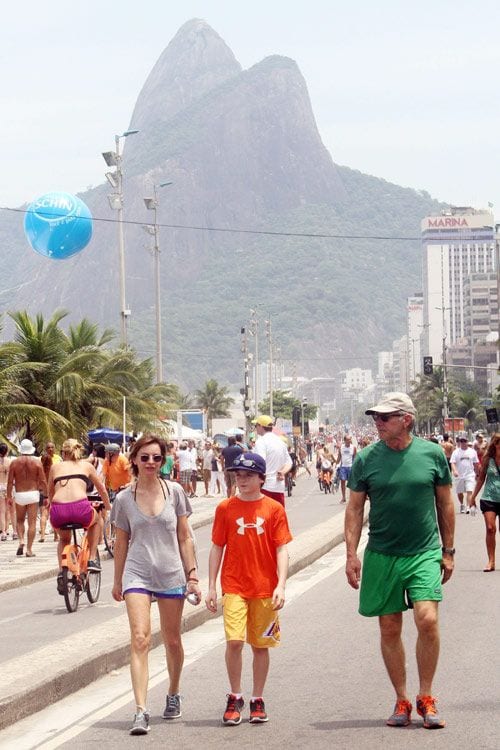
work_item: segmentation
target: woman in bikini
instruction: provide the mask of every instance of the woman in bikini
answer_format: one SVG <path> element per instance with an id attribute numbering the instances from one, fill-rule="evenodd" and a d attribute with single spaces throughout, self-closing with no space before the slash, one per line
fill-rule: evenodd
<path id="1" fill-rule="evenodd" d="M 53 464 L 50 469 L 48 485 L 48 496 L 50 508 L 50 522 L 53 528 L 58 530 L 59 535 L 58 554 L 58 562 L 61 570 L 62 554 L 65 545 L 71 543 L 71 530 L 60 529 L 61 524 L 74 523 L 81 523 L 84 528 L 88 530 L 88 538 L 90 550 L 89 569 L 100 570 L 99 564 L 95 560 L 100 530 L 99 515 L 87 498 L 87 491 L 94 485 L 107 511 L 111 510 L 108 493 L 103 482 L 98 475 L 94 467 L 86 460 L 81 459 L 83 447 L 76 439 L 68 439 L 63 444 L 61 453 L 63 461 Z M 61 587 L 62 579 L 62 572 L 58 577 L 58 592 Z"/>

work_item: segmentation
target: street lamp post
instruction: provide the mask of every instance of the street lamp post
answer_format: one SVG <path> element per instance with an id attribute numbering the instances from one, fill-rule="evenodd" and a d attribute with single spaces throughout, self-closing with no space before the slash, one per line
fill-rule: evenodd
<path id="1" fill-rule="evenodd" d="M 121 325 L 121 343 L 127 348 L 127 319 L 130 315 L 130 310 L 126 308 L 125 269 L 124 235 L 123 224 L 123 180 L 122 157 L 120 153 L 120 139 L 138 133 L 138 130 L 128 130 L 120 135 L 115 135 L 115 151 L 105 152 L 102 154 L 107 166 L 116 168 L 116 172 L 109 172 L 105 175 L 107 180 L 116 192 L 108 196 L 109 203 L 112 209 L 118 211 L 118 239 L 119 261 L 120 303 Z"/>
<path id="2" fill-rule="evenodd" d="M 160 255 L 159 232 L 159 227 L 157 219 L 157 211 L 159 203 L 157 189 L 173 184 L 170 180 L 153 186 L 154 198 L 144 198 L 144 203 L 147 209 L 153 211 L 154 259 L 155 299 L 156 337 L 156 379 L 158 383 L 163 382 L 162 353 L 162 338 L 161 315 L 161 292 L 160 269 Z"/>

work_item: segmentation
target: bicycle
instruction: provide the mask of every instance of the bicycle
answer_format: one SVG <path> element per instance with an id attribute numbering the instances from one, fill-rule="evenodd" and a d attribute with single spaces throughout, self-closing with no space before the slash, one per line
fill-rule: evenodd
<path id="1" fill-rule="evenodd" d="M 81 536 L 80 544 L 77 535 L 77 531 L 84 528 L 81 523 L 69 523 L 61 525 L 61 529 L 72 530 L 73 541 L 64 547 L 62 555 L 62 591 L 68 612 L 72 613 L 77 611 L 81 592 L 85 592 L 90 603 L 95 603 L 99 599 L 101 584 L 101 570 L 88 570 L 88 564 L 90 551 L 86 529 Z M 93 505 L 98 512 L 105 508 L 103 503 Z M 95 560 L 100 564 L 100 557 L 97 549 Z"/>
<path id="2" fill-rule="evenodd" d="M 321 480 L 322 484 L 322 488 L 326 494 L 332 492 L 332 474 L 330 470 L 322 470 L 322 478 Z"/>

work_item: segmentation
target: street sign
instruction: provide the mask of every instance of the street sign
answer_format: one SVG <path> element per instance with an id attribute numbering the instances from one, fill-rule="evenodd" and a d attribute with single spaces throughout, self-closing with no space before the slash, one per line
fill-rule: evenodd
<path id="1" fill-rule="evenodd" d="M 433 360 L 432 356 L 424 356 L 423 359 L 423 371 L 425 375 L 432 375 L 433 373 Z"/>
<path id="2" fill-rule="evenodd" d="M 488 408 L 484 411 L 486 412 L 487 423 L 489 424 L 493 424 L 498 423 L 498 416 L 497 409 L 495 408 Z"/>

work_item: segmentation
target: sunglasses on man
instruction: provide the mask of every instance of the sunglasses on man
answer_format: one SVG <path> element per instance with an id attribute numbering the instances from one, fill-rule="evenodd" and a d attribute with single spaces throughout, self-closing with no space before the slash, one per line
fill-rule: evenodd
<path id="1" fill-rule="evenodd" d="M 403 413 L 397 412 L 393 413 L 385 414 L 380 413 L 376 413 L 371 415 L 374 422 L 381 420 L 379 421 L 381 421 L 385 423 L 389 421 L 391 418 L 399 416 L 403 416 Z"/>

